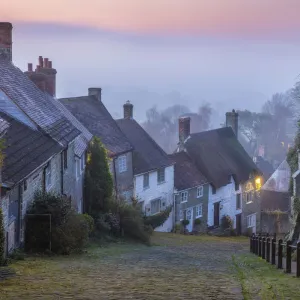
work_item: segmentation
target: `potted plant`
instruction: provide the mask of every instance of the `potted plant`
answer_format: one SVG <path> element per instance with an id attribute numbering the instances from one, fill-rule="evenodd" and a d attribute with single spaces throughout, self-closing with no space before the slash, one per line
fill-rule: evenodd
<path id="1" fill-rule="evenodd" d="M 181 222 L 184 228 L 184 233 L 186 233 L 187 229 L 186 231 L 186 226 L 189 225 L 189 220 L 185 219 L 183 220 L 181 221 L 183 222 Z"/>
<path id="2" fill-rule="evenodd" d="M 197 232 L 199 232 L 201 227 L 202 222 L 200 218 L 196 218 L 194 221 L 194 230 Z"/>

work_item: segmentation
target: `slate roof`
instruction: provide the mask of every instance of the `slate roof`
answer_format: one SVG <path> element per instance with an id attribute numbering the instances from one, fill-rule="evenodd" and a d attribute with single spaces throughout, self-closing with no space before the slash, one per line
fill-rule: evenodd
<path id="1" fill-rule="evenodd" d="M 182 151 L 169 155 L 168 155 L 171 161 L 175 163 L 174 170 L 174 174 L 175 178 L 174 179 L 175 187 L 178 191 L 187 189 L 202 185 L 208 183 L 208 181 L 204 175 L 200 172 L 187 153 Z"/>
<path id="2" fill-rule="evenodd" d="M 198 168 L 215 187 L 218 188 L 227 184 L 229 175 L 234 175 L 238 183 L 248 180 L 250 173 L 255 171 L 261 173 L 258 168 L 242 146 L 237 139 L 231 127 L 225 127 L 217 129 L 191 134 L 190 136 L 185 142 L 184 146 L 187 152 Z"/>
<path id="3" fill-rule="evenodd" d="M 56 141 L 37 130 L 32 129 L 26 125 L 11 117 L 4 113 L 0 112 L 0 118 L 5 121 L 9 125 L 6 130 L 5 134 L 1 137 L 4 141 L 4 147 L 3 151 L 4 155 L 4 161 L 2 169 L 2 181 L 6 183 L 16 184 L 23 179 L 57 153 L 61 151 L 63 147 Z"/>
<path id="4" fill-rule="evenodd" d="M 59 100 L 88 130 L 92 134 L 100 138 L 102 142 L 112 155 L 116 155 L 127 152 L 132 150 L 132 146 L 126 137 L 122 132 L 102 102 L 98 100 L 95 96 L 81 96 L 83 97 L 64 98 Z"/>
<path id="5" fill-rule="evenodd" d="M 147 172 L 164 167 L 166 167 L 173 164 L 166 153 L 162 150 L 159 146 L 134 119 L 116 119 L 118 125 L 122 131 L 126 136 L 131 144 L 134 148 L 133 157 L 133 171 L 135 175 Z"/>
<path id="6" fill-rule="evenodd" d="M 31 127 L 36 126 L 42 130 L 64 146 L 75 139 L 80 133 L 80 132 L 64 115 L 54 104 L 54 99 L 41 91 L 22 71 L 13 65 L 10 61 L 6 60 L 0 59 L 0 88 L 3 92 L 0 98 L 1 102 L 0 111 L 7 113 L 16 118 L 24 123 L 30 123 Z"/>

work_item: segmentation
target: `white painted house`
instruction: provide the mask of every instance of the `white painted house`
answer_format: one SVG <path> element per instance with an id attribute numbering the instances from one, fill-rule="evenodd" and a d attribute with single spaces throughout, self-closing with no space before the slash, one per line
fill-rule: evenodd
<path id="1" fill-rule="evenodd" d="M 197 133 L 190 133 L 190 117 L 181 117 L 179 120 L 179 143 L 176 152 L 184 151 L 187 153 L 201 173 L 206 177 L 210 185 L 207 218 L 207 226 L 219 227 L 223 216 L 227 215 L 232 219 L 234 228 L 240 233 L 243 231 L 242 208 L 242 186 L 248 181 L 252 174 L 259 171 L 256 165 L 239 142 L 237 138 L 238 124 L 238 115 L 234 110 L 226 114 L 226 127 L 216 129 Z"/>
<path id="2" fill-rule="evenodd" d="M 126 136 L 133 147 L 133 178 L 134 186 L 133 195 L 138 199 L 143 210 L 148 215 L 153 215 L 162 211 L 171 205 L 173 208 L 174 186 L 174 164 L 172 163 L 167 155 L 159 146 L 134 119 L 132 114 L 133 110 L 133 106 L 128 101 L 124 106 L 124 118 L 116 121 L 122 131 Z M 170 232 L 173 228 L 174 219 L 173 209 L 167 221 L 160 227 L 155 229 L 157 231 Z"/>

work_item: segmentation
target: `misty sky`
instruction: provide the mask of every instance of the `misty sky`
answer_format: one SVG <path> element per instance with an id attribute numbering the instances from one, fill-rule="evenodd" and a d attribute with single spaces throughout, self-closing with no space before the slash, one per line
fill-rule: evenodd
<path id="1" fill-rule="evenodd" d="M 126 0 L 53 0 L 49 1 L 31 0 L 11 0 L 1 4 L 0 20 L 13 22 L 14 28 L 13 60 L 21 69 L 26 69 L 28 61 L 36 64 L 39 55 L 50 58 L 58 72 L 57 96 L 77 96 L 86 94 L 88 87 L 99 86 L 103 88 L 103 100 L 115 117 L 121 114 L 121 104 L 128 99 L 132 101 L 140 118 L 144 117 L 145 110 L 155 104 L 162 108 L 175 103 L 183 103 L 195 110 L 202 101 L 210 102 L 216 107 L 223 109 L 247 109 L 259 110 L 264 101 L 276 92 L 282 92 L 292 87 L 297 80 L 300 72 L 300 19 L 298 15 L 300 8 L 299 0 Z"/>

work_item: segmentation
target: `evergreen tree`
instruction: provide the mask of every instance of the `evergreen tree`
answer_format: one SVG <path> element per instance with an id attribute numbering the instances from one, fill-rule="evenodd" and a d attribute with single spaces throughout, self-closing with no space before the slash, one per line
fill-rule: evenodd
<path id="1" fill-rule="evenodd" d="M 108 211 L 109 207 L 109 203 L 113 193 L 113 182 L 111 173 L 110 173 L 106 149 L 104 147 L 99 138 L 95 137 L 92 141 L 89 148 L 88 155 L 86 170 L 85 175 L 85 200 L 84 198 L 86 212 L 93 216 L 93 217 L 97 217 L 99 213 Z"/>

